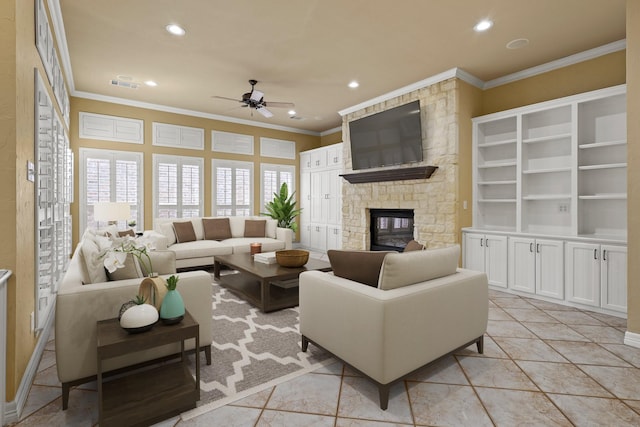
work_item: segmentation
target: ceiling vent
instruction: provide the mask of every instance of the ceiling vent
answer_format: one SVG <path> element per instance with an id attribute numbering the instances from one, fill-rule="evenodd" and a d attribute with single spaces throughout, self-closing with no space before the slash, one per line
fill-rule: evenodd
<path id="1" fill-rule="evenodd" d="M 295 115 L 293 116 L 288 117 L 293 120 L 298 120 L 300 121 L 305 119 L 304 117 L 296 116 Z"/>
<path id="2" fill-rule="evenodd" d="M 109 81 L 111 85 L 130 89 L 138 89 L 140 85 L 139 83 L 138 83 L 127 81 L 113 79 Z"/>

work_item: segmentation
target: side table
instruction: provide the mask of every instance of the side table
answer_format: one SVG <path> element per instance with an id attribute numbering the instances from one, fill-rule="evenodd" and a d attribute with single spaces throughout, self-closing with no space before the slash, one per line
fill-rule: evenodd
<path id="1" fill-rule="evenodd" d="M 112 426 L 149 425 L 179 414 L 196 406 L 196 402 L 200 397 L 200 361 L 196 350 L 196 376 L 195 381 L 188 368 L 184 340 L 195 339 L 195 349 L 199 349 L 199 325 L 187 311 L 181 323 L 173 325 L 165 325 L 160 322 L 149 331 L 136 334 L 130 334 L 120 327 L 118 319 L 110 319 L 97 322 L 97 381 L 99 405 L 99 423 L 101 427 Z M 160 364 L 149 369 L 130 371 L 111 380 L 103 381 L 102 365 L 104 360 L 176 342 L 181 342 L 180 359 Z"/>

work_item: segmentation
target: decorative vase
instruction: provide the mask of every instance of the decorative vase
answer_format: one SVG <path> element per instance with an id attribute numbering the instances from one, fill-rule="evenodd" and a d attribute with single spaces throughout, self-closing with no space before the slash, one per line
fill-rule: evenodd
<path id="1" fill-rule="evenodd" d="M 160 311 L 160 318 L 164 324 L 168 325 L 178 323 L 184 318 L 185 308 L 183 300 L 180 294 L 177 290 L 169 290 L 163 298 Z"/>
<path id="2" fill-rule="evenodd" d="M 125 310 L 120 317 L 120 326 L 128 332 L 131 333 L 137 333 L 144 332 L 151 329 L 158 319 L 158 312 L 155 307 L 149 304 L 143 304 L 137 305 L 137 304 Z"/>

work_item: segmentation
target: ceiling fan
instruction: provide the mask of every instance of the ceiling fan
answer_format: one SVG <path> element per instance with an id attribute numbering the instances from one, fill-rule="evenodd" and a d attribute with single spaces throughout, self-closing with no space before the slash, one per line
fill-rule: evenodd
<path id="1" fill-rule="evenodd" d="M 264 100 L 264 93 L 255 89 L 255 85 L 259 82 L 253 78 L 248 81 L 251 85 L 251 91 L 243 94 L 241 99 L 237 99 L 220 96 L 211 96 L 214 98 L 234 101 L 244 104 L 243 107 L 248 107 L 254 109 L 264 117 L 269 118 L 273 116 L 273 113 L 267 109 L 267 107 L 286 108 L 290 108 L 294 107 L 294 104 L 290 102 L 268 102 Z"/>

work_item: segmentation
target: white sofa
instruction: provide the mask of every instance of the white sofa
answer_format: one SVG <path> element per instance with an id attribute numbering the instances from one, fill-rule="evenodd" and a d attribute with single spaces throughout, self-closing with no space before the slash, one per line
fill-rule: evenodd
<path id="1" fill-rule="evenodd" d="M 154 219 L 154 230 L 144 234 L 154 238 L 156 247 L 160 249 L 166 249 L 174 252 L 176 256 L 176 265 L 177 269 L 213 265 L 215 255 L 226 255 L 234 253 L 250 253 L 250 243 L 262 243 L 262 252 L 268 252 L 292 248 L 293 232 L 289 229 L 277 227 L 277 220 L 262 216 L 233 216 L 228 218 L 232 237 L 222 240 L 206 240 L 202 221 L 203 217 L 198 217 L 177 219 L 158 218 Z M 196 240 L 182 243 L 176 242 L 176 235 L 173 228 L 173 223 L 191 221 L 195 232 Z M 265 237 L 245 237 L 245 220 L 266 220 Z"/>
<path id="2" fill-rule="evenodd" d="M 78 245 L 70 262 L 68 269 L 59 286 L 56 303 L 55 324 L 55 347 L 57 372 L 63 391 L 63 409 L 67 409 L 70 387 L 94 380 L 97 372 L 96 327 L 97 321 L 117 317 L 122 304 L 135 297 L 139 289 L 141 278 L 91 283 L 91 278 L 87 271 L 82 247 L 86 240 L 82 240 Z M 211 286 L 212 282 L 211 275 L 203 271 L 193 271 L 179 274 L 178 290 L 183 298 L 186 308 L 199 324 L 200 351 L 204 351 L 207 361 L 211 365 L 212 319 Z M 105 372 L 111 371 L 162 357 L 179 353 L 181 344 L 177 343 L 112 359 L 105 362 Z M 154 269 L 165 278 L 170 274 L 175 272 L 175 255 L 168 251 L 151 252 Z M 195 344 L 190 339 L 186 344 L 187 349 L 192 350 Z"/>
<path id="3" fill-rule="evenodd" d="M 459 253 L 459 245 L 449 248 L 403 253 L 391 253 L 384 256 L 379 275 L 378 287 L 369 286 L 334 274 L 315 271 L 305 272 L 300 275 L 299 290 L 300 331 L 302 335 L 302 348 L 305 352 L 310 342 L 322 347 L 375 382 L 379 389 L 381 409 L 387 409 L 390 388 L 393 383 L 435 360 L 458 349 L 476 343 L 479 353 L 483 353 L 483 336 L 486 330 L 488 318 L 488 283 L 485 273 L 457 268 Z M 348 254 L 337 254 L 344 259 Z"/>

